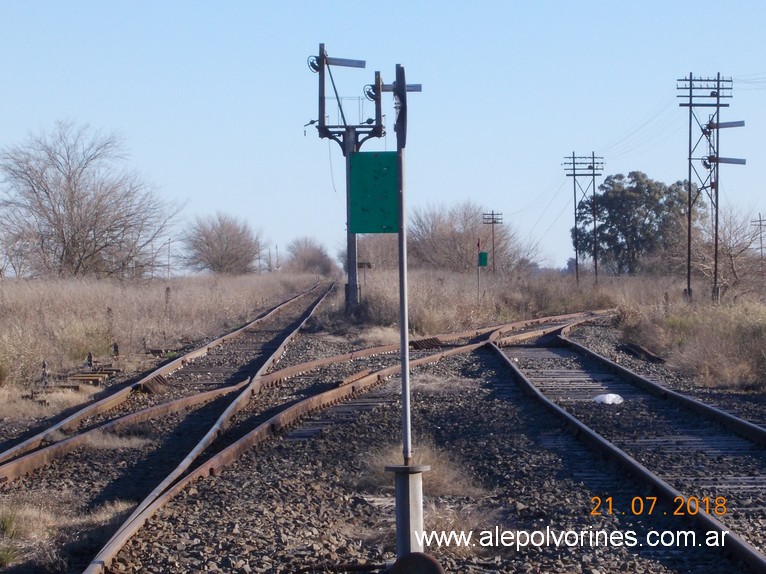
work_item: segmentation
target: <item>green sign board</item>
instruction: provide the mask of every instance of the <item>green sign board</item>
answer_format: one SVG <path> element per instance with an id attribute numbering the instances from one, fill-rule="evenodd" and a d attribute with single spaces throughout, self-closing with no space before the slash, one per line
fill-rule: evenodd
<path id="1" fill-rule="evenodd" d="M 349 191 L 349 207 L 350 213 L 349 232 L 354 233 L 397 233 L 399 229 L 399 169 L 397 152 L 359 152 L 351 155 L 350 160 Z"/>
<path id="2" fill-rule="evenodd" d="M 488 264 L 488 253 L 484 251 L 480 251 L 478 255 L 478 266 L 481 267 L 486 267 Z"/>

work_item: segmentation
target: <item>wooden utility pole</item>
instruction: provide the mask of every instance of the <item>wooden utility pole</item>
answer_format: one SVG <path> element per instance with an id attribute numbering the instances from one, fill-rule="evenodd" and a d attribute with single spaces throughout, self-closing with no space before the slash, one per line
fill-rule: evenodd
<path id="1" fill-rule="evenodd" d="M 492 249 L 492 273 L 496 274 L 495 251 L 495 225 L 503 225 L 502 214 L 492 211 L 489 213 L 484 213 L 482 223 L 485 224 L 491 225 Z"/>
<path id="2" fill-rule="evenodd" d="M 597 225 L 596 190 L 595 177 L 601 175 L 604 166 L 603 157 L 597 157 L 594 152 L 589 156 L 576 156 L 573 151 L 571 156 L 566 156 L 564 165 L 567 177 L 573 177 L 574 209 L 574 217 L 575 221 L 574 230 L 575 260 L 575 268 L 576 282 L 579 286 L 579 254 L 578 209 L 578 195 L 582 195 L 583 198 L 587 196 L 589 189 L 592 193 L 593 242 L 593 254 L 595 278 L 596 284 L 598 280 L 598 248 Z M 590 177 L 589 182 L 584 189 L 578 181 L 578 177 Z M 582 193 L 578 194 L 578 189 Z"/>

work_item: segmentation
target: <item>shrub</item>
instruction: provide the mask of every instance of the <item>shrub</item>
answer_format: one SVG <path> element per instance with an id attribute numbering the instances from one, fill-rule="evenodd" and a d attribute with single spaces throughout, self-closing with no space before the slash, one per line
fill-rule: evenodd
<path id="1" fill-rule="evenodd" d="M 635 309 L 637 319 L 622 324 L 625 338 L 648 348 L 667 358 L 670 364 L 699 379 L 703 384 L 723 386 L 766 388 L 766 306 L 752 301 L 735 305 L 725 306 L 709 304 L 675 304 L 661 311 L 651 306 Z"/>
<path id="2" fill-rule="evenodd" d="M 0 567 L 5 567 L 11 565 L 16 558 L 18 553 L 15 549 L 9 546 L 0 546 Z"/>
<path id="3" fill-rule="evenodd" d="M 5 538 L 12 539 L 15 537 L 17 530 L 17 521 L 15 512 L 11 511 L 3 511 L 0 515 L 0 532 Z"/>

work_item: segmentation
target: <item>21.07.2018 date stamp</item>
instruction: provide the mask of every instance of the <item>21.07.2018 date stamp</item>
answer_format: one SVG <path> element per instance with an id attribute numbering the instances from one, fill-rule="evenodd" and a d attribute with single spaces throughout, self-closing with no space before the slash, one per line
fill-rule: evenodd
<path id="1" fill-rule="evenodd" d="M 673 506 L 664 508 L 661 503 L 658 507 L 658 496 L 633 496 L 629 503 L 626 500 L 624 505 L 616 505 L 612 496 L 604 497 L 594 496 L 590 499 L 592 504 L 590 515 L 597 516 L 618 514 L 640 516 L 648 516 L 654 514 L 677 516 L 682 516 L 702 514 L 721 516 L 727 514 L 727 499 L 723 496 L 712 497 L 678 496 L 674 498 Z"/>

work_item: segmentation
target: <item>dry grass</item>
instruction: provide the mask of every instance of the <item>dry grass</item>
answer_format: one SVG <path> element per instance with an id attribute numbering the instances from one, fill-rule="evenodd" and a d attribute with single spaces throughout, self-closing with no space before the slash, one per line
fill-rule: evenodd
<path id="1" fill-rule="evenodd" d="M 0 565 L 6 557 L 5 567 L 22 560 L 36 571 L 66 571 L 66 559 L 57 552 L 55 540 L 62 530 L 89 530 L 111 524 L 126 514 L 135 504 L 123 501 L 111 502 L 88 512 L 78 512 L 70 497 L 65 493 L 51 493 L 49 497 L 38 495 L 21 496 L 15 499 L 7 499 L 0 503 Z"/>
<path id="2" fill-rule="evenodd" d="M 484 489 L 475 483 L 471 474 L 459 465 L 453 457 L 445 450 L 437 447 L 425 439 L 413 447 L 413 464 L 430 464 L 431 470 L 423 474 L 423 491 L 425 496 L 435 497 L 446 496 L 480 496 L 484 494 Z M 380 447 L 368 453 L 363 462 L 368 469 L 360 479 L 359 487 L 366 491 L 374 493 L 389 492 L 393 489 L 393 476 L 384 470 L 387 465 L 397 465 L 402 463 L 402 455 L 401 444 Z"/>
<path id="3" fill-rule="evenodd" d="M 428 531 L 451 532 L 472 532 L 477 533 L 488 528 L 488 525 L 501 525 L 501 513 L 497 507 L 490 507 L 486 504 L 482 505 L 469 503 L 462 500 L 456 503 L 451 503 L 446 500 L 430 500 L 424 506 L 424 525 Z M 441 548 L 442 553 L 454 556 L 464 556 L 489 554 L 490 548 L 463 546 L 455 545 Z M 506 528 L 501 526 L 504 531 Z"/>
<path id="4" fill-rule="evenodd" d="M 465 384 L 465 380 L 458 377 L 444 378 L 426 373 L 418 373 L 412 377 L 411 381 L 412 389 L 425 394 L 434 393 L 459 393 Z"/>
<path id="5" fill-rule="evenodd" d="M 409 306 L 410 328 L 416 335 L 429 335 L 503 323 L 533 317 L 614 307 L 618 309 L 616 324 L 623 329 L 626 338 L 670 359 L 671 364 L 708 385 L 744 387 L 759 390 L 766 389 L 766 306 L 762 302 L 740 300 L 735 304 L 719 305 L 697 302 L 691 307 L 683 299 L 684 280 L 677 277 L 600 277 L 596 286 L 592 276 L 584 275 L 577 288 L 572 277 L 553 273 L 543 273 L 516 280 L 496 279 L 489 275 L 482 279 L 482 292 L 477 294 L 476 276 L 441 274 L 414 271 L 409 274 Z M 392 327 L 399 322 L 398 281 L 396 273 L 377 272 L 368 274 L 368 283 L 362 294 L 360 319 L 368 324 Z"/>
<path id="6" fill-rule="evenodd" d="M 416 335 L 431 335 L 509 322 L 533 317 L 614 306 L 614 291 L 611 282 L 604 280 L 598 288 L 584 281 L 578 289 L 572 277 L 555 274 L 542 274 L 519 279 L 511 279 L 490 275 L 482 276 L 480 289 L 477 289 L 477 277 L 473 275 L 414 270 L 408 274 L 408 291 L 410 328 Z M 399 314 L 398 277 L 396 273 L 381 270 L 369 274 L 367 284 L 362 290 L 359 320 L 372 325 L 391 326 L 398 324 Z"/>
<path id="7" fill-rule="evenodd" d="M 437 446 L 428 438 L 416 440 L 413 449 L 413 464 L 425 464 L 430 466 L 430 471 L 423 473 L 424 523 L 427 531 L 461 531 L 480 530 L 488 524 L 499 524 L 499 514 L 494 503 L 483 503 L 490 493 L 475 479 L 471 471 L 463 466 L 450 452 Z M 394 482 L 392 473 L 385 471 L 385 466 L 402 464 L 402 452 L 400 443 L 380 447 L 368 453 L 362 462 L 366 470 L 360 474 L 356 487 L 368 494 L 364 497 L 383 509 L 393 505 Z M 451 392 L 462 384 L 459 378 L 444 379 L 430 374 L 419 373 L 411 380 L 413 390 L 426 394 Z M 439 550 L 443 555 L 464 556 L 483 553 L 484 548 L 452 546 Z M 376 540 L 381 536 L 380 532 L 391 532 L 382 524 L 377 534 L 369 533 L 368 540 Z M 384 516 L 392 512 L 382 512 Z"/>
<path id="8" fill-rule="evenodd" d="M 343 327 L 337 327 L 337 331 L 324 335 L 323 339 L 330 343 L 349 345 L 360 348 L 384 346 L 394 344 L 398 344 L 400 335 L 398 328 L 374 326 L 367 328 L 345 324 Z"/>
<path id="9" fill-rule="evenodd" d="M 142 436 L 131 434 L 118 434 L 102 431 L 95 431 L 89 434 L 85 446 L 90 449 L 99 450 L 140 449 L 152 444 L 152 440 Z"/>
<path id="10" fill-rule="evenodd" d="M 245 323 L 289 293 L 294 293 L 314 283 L 315 277 L 266 274 L 238 277 L 204 277 L 160 279 L 139 283 L 118 283 L 102 280 L 0 280 L 0 384 L 28 388 L 39 383 L 43 359 L 53 373 L 70 370 L 82 364 L 89 351 L 101 362 L 110 362 L 113 342 L 119 345 L 121 367 L 140 367 L 145 359 L 144 350 L 153 348 L 177 349 L 193 341 L 214 337 Z"/>
<path id="11" fill-rule="evenodd" d="M 684 303 L 671 303 L 658 306 L 624 306 L 620 308 L 617 320 L 627 339 L 638 343 L 667 358 L 671 364 L 709 386 L 740 387 L 766 390 L 766 305 L 755 302 L 744 302 L 734 305 L 715 305 L 707 303 L 697 303 L 691 306 Z"/>
<path id="12" fill-rule="evenodd" d="M 68 408 L 87 402 L 99 389 L 88 386 L 82 386 L 79 391 L 62 389 L 39 396 L 46 400 L 48 404 L 44 405 L 21 397 L 17 389 L 9 387 L 0 387 L 0 419 L 7 421 L 15 421 L 50 417 Z M 0 436 L 4 434 L 0 430 Z"/>
<path id="13" fill-rule="evenodd" d="M 0 281 L 0 391 L 9 387 L 28 389 L 39 384 L 42 360 L 54 372 L 64 372 L 81 365 L 89 351 L 101 362 L 111 362 L 112 344 L 117 341 L 120 351 L 119 367 L 133 371 L 147 368 L 151 363 L 144 351 L 148 348 L 178 349 L 194 341 L 215 337 L 247 322 L 289 292 L 295 292 L 313 283 L 315 277 L 267 274 L 241 277 L 206 277 L 159 279 L 142 283 L 115 283 L 107 281 Z M 582 275 L 579 287 L 570 276 L 547 271 L 523 277 L 482 276 L 481 291 L 477 291 L 476 276 L 413 270 L 409 274 L 409 326 L 416 337 L 492 325 L 528 318 L 598 308 L 621 307 L 621 324 L 631 338 L 668 357 L 681 368 L 699 374 L 711 384 L 721 380 L 754 386 L 764 379 L 762 308 L 757 305 L 713 308 L 697 305 L 690 311 L 681 298 L 684 282 L 678 278 L 615 278 L 602 276 L 596 286 L 592 276 Z M 342 288 L 328 299 L 316 321 L 329 332 L 355 333 L 353 343 L 365 347 L 398 342 L 399 300 L 397 272 L 380 270 L 368 273 L 362 288 L 362 302 L 354 324 L 347 322 Z M 12 399 L 13 395 L 0 396 L 0 418 L 44 417 L 88 398 L 81 396 L 49 396 L 50 408 Z M 745 334 L 735 332 L 737 323 L 743 325 Z"/>
<path id="14" fill-rule="evenodd" d="M 463 531 L 480 530 L 488 524 L 499 524 L 499 513 L 494 506 L 482 505 L 482 499 L 489 493 L 474 481 L 471 473 L 464 468 L 446 451 L 435 446 L 428 441 L 422 441 L 413 450 L 413 464 L 430 464 L 431 470 L 423 474 L 424 514 L 424 524 L 428 531 Z M 371 452 L 365 457 L 364 463 L 369 469 L 361 475 L 357 486 L 363 491 L 374 495 L 368 498 L 379 506 L 384 507 L 393 505 L 393 474 L 384 470 L 385 466 L 401 464 L 402 460 L 401 445 L 390 445 Z M 441 549 L 442 553 L 454 556 L 463 556 L 481 553 L 482 548 L 453 546 Z M 369 539 L 374 540 L 377 535 L 370 534 Z"/>

